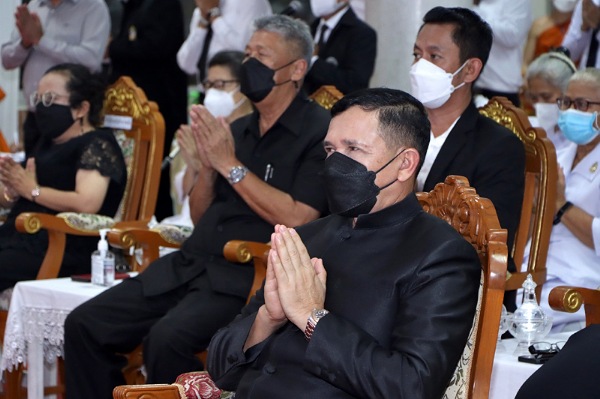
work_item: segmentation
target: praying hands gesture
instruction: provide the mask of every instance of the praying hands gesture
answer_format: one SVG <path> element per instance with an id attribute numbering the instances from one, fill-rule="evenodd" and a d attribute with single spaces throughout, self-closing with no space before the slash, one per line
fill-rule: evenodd
<path id="1" fill-rule="evenodd" d="M 19 5 L 15 13 L 16 26 L 21 36 L 21 42 L 23 47 L 28 48 L 38 43 L 43 35 L 43 30 L 41 22 L 38 15 L 35 13 L 30 13 L 27 5 Z"/>
<path id="2" fill-rule="evenodd" d="M 198 154 L 203 166 L 208 167 L 215 170 L 224 176 L 228 175 L 231 168 L 240 164 L 235 155 L 235 151 L 234 140 L 228 123 L 222 118 L 215 118 L 203 105 L 194 105 L 190 111 L 190 115 L 192 120 L 191 127 L 196 143 Z"/>
<path id="3" fill-rule="evenodd" d="M 36 187 L 37 183 L 34 158 L 29 158 L 27 161 L 26 168 L 24 168 L 10 157 L 0 157 L 0 181 L 4 186 L 6 196 L 16 199 L 17 196 L 23 196 L 28 198 L 32 190 Z"/>
<path id="4" fill-rule="evenodd" d="M 294 229 L 281 225 L 276 225 L 275 230 L 271 237 L 271 249 L 269 253 L 265 283 L 263 291 L 265 304 L 259 309 L 257 316 L 244 346 L 244 350 L 264 340 L 289 320 L 302 331 L 305 329 L 309 315 L 313 309 L 320 309 L 324 307 L 327 274 L 323 265 L 322 259 L 309 257 L 307 250 L 300 237 Z"/>

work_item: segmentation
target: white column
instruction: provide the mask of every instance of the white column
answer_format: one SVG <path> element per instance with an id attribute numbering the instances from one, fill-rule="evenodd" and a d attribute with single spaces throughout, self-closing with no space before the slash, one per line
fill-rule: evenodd
<path id="1" fill-rule="evenodd" d="M 9 144 L 13 142 L 15 133 L 18 132 L 18 104 L 22 95 L 19 91 L 19 69 L 8 71 L 0 65 L 0 86 L 6 94 L 4 100 L 0 101 L 0 128 Z M 14 13 L 20 1 L 18 0 L 2 0 L 0 3 L 0 44 L 9 40 L 12 31 L 15 25 L 14 17 Z"/>

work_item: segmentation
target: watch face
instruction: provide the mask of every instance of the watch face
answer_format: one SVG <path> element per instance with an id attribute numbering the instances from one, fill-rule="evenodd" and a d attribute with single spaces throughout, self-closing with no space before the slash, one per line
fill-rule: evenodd
<path id="1" fill-rule="evenodd" d="M 246 168 L 242 166 L 235 166 L 237 167 L 233 167 L 230 171 L 229 177 L 229 181 L 232 183 L 237 183 L 242 180 L 245 176 L 247 172 Z"/>
<path id="2" fill-rule="evenodd" d="M 313 312 L 313 317 L 316 321 L 317 320 L 321 318 L 330 312 L 326 311 L 328 310 L 322 309 L 318 309 Z"/>

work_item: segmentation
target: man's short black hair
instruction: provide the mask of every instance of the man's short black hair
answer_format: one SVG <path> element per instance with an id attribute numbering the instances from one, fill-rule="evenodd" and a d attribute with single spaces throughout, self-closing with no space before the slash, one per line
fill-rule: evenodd
<path id="1" fill-rule="evenodd" d="M 431 126 L 424 106 L 416 99 L 404 91 L 386 88 L 372 88 L 355 91 L 345 96 L 334 105 L 331 111 L 332 118 L 355 106 L 367 112 L 376 112 L 379 126 L 379 134 L 389 148 L 396 149 L 403 147 L 415 148 L 418 152 L 420 157 L 419 170 L 424 160 L 429 143 Z"/>
<path id="2" fill-rule="evenodd" d="M 452 36 L 453 41 L 459 49 L 460 64 L 463 64 L 468 58 L 477 58 L 481 60 L 484 67 L 488 59 L 493 39 L 493 33 L 491 27 L 476 13 L 470 9 L 458 7 L 448 8 L 439 6 L 432 9 L 426 13 L 423 19 L 424 24 L 432 23 L 435 24 L 451 24 L 455 26 Z"/>

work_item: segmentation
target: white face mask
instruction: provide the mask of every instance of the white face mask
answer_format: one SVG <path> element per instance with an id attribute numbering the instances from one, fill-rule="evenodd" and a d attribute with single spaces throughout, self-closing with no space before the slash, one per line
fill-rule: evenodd
<path id="1" fill-rule="evenodd" d="M 213 116 L 218 117 L 227 117 L 232 114 L 234 110 L 238 108 L 244 100 L 242 99 L 236 104 L 234 100 L 234 94 L 237 90 L 230 92 L 213 88 L 207 90 L 204 101 L 204 105 Z"/>
<path id="2" fill-rule="evenodd" d="M 454 91 L 464 85 L 464 82 L 456 86 L 452 86 L 452 80 L 455 75 L 460 72 L 465 65 L 467 61 L 454 73 L 450 73 L 422 58 L 412 65 L 410 70 L 411 86 L 411 94 L 421 102 L 427 109 L 435 109 L 440 107 L 446 103 Z"/>
<path id="3" fill-rule="evenodd" d="M 537 103 L 533 105 L 535 110 L 536 116 L 538 120 L 538 124 L 545 130 L 548 136 L 555 133 L 558 121 L 559 113 L 559 109 L 557 103 Z"/>
<path id="4" fill-rule="evenodd" d="M 572 12 L 576 6 L 577 2 L 577 0 L 553 0 L 553 4 L 554 8 L 561 12 Z"/>
<path id="5" fill-rule="evenodd" d="M 321 17 L 326 16 L 333 13 L 346 4 L 344 3 L 338 3 L 337 0 L 311 0 L 310 2 L 312 13 L 317 17 Z"/>

